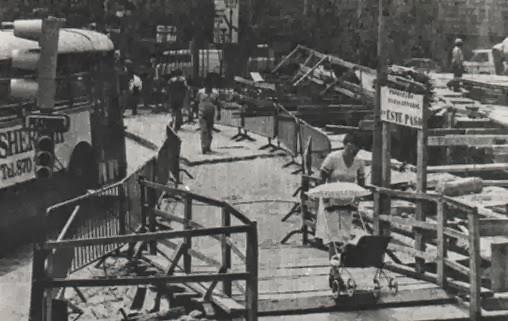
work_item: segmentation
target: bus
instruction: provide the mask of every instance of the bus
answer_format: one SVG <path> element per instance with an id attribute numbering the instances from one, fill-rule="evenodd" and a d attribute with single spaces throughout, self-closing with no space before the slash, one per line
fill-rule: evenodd
<path id="1" fill-rule="evenodd" d="M 34 146 L 37 133 L 24 126 L 23 121 L 26 114 L 36 110 L 35 100 L 17 100 L 9 96 L 9 83 L 12 78 L 33 78 L 35 74 L 13 68 L 11 64 L 11 54 L 13 50 L 35 50 L 39 47 L 37 42 L 15 37 L 12 30 L 0 30 L 0 240 L 2 244 L 23 242 L 37 230 L 37 218 L 48 206 L 118 180 L 126 175 L 126 157 L 122 111 L 120 107 L 118 83 L 114 60 L 114 45 L 106 35 L 90 30 L 61 28 L 59 40 L 55 104 L 55 112 L 64 113 L 70 117 L 70 129 L 64 133 L 56 133 L 54 138 L 56 162 L 52 177 L 48 179 L 35 179 Z"/>

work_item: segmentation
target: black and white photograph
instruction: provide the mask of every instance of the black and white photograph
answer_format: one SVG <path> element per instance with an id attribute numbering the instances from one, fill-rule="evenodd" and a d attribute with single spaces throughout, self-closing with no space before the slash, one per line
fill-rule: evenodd
<path id="1" fill-rule="evenodd" d="M 508 0 L 2 0 L 0 6 L 0 321 L 508 321 Z"/>

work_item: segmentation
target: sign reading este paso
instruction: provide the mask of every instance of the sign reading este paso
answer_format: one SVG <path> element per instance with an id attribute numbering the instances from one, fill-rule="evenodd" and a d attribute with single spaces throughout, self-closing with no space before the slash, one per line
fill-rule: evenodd
<path id="1" fill-rule="evenodd" d="M 381 87 L 381 120 L 398 125 L 420 129 L 422 129 L 423 119 L 423 95 L 419 95 L 387 87 Z"/>

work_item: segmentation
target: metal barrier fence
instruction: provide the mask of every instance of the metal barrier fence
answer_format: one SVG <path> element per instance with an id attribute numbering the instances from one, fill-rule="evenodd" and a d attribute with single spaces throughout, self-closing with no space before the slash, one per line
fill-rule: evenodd
<path id="1" fill-rule="evenodd" d="M 278 105 L 278 110 L 276 122 L 277 124 L 277 140 L 283 147 L 292 157 L 296 157 L 300 154 L 299 145 L 299 120 L 288 111 L 282 106 Z"/>
<path id="2" fill-rule="evenodd" d="M 321 130 L 310 125 L 304 121 L 300 120 L 300 125 L 299 125 L 302 147 L 311 142 L 310 147 L 307 153 L 310 158 L 308 164 L 306 164 L 305 168 L 319 170 L 320 167 L 325 158 L 331 151 L 331 143 L 327 135 Z M 301 155 L 305 155 L 304 151 L 300 151 Z"/>

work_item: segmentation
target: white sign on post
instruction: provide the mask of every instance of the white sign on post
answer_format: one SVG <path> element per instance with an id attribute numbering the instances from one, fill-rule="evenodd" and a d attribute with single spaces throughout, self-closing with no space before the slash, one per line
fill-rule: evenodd
<path id="1" fill-rule="evenodd" d="M 215 11 L 214 34 L 214 43 L 220 44 L 229 43 L 238 43 L 239 10 L 239 0 L 215 0 Z"/>
<path id="2" fill-rule="evenodd" d="M 381 120 L 387 122 L 403 126 L 422 129 L 423 121 L 423 95 L 419 95 L 387 87 L 381 87 Z"/>

